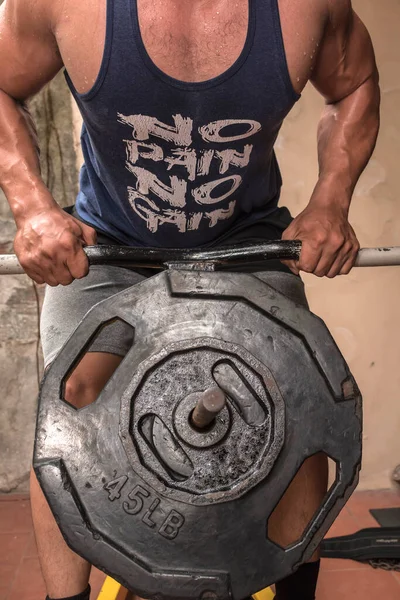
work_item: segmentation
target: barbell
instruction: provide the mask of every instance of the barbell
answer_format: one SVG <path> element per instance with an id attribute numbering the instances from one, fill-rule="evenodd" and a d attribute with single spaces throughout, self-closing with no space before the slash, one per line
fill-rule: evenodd
<path id="1" fill-rule="evenodd" d="M 261 262 L 271 259 L 299 259 L 301 248 L 301 241 L 276 241 L 264 243 L 257 243 L 246 246 L 227 246 L 216 249 L 196 250 L 191 249 L 149 248 L 114 246 L 88 246 L 84 248 L 90 264 L 105 264 L 132 267 L 165 268 L 179 264 L 180 268 L 188 268 L 194 270 L 221 270 L 228 269 L 245 264 L 250 261 Z M 380 247 L 376 248 L 364 248 L 359 251 L 355 266 L 360 267 L 393 266 L 400 266 L 400 247 Z M 24 273 L 16 255 L 10 254 L 0 255 L 0 275 Z"/>

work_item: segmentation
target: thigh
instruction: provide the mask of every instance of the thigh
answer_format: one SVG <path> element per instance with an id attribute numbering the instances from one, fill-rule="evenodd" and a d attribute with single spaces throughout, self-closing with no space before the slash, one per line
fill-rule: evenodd
<path id="1" fill-rule="evenodd" d="M 101 352 L 97 352 L 91 350 L 84 355 L 80 361 L 69 375 L 64 384 L 64 399 L 74 407 L 79 409 L 92 403 L 96 400 L 110 378 L 116 370 L 123 359 L 123 357 L 115 353 Z"/>
<path id="2" fill-rule="evenodd" d="M 131 270 L 112 266 L 95 265 L 91 267 L 89 273 L 85 278 L 72 282 L 69 286 L 47 287 L 41 314 L 40 330 L 45 366 L 49 365 L 85 315 L 95 304 L 142 281 L 147 278 Z M 124 357 L 132 343 L 132 328 L 117 320 L 116 322 L 106 327 L 97 337 L 90 351 L 109 353 Z"/>
<path id="3" fill-rule="evenodd" d="M 276 543 L 285 548 L 292 545 L 302 537 L 310 522 L 319 509 L 327 493 L 328 481 L 328 461 L 325 453 L 318 453 L 305 461 L 276 507 L 268 521 L 268 537 Z M 312 560 L 318 559 L 318 552 L 313 555 Z"/>

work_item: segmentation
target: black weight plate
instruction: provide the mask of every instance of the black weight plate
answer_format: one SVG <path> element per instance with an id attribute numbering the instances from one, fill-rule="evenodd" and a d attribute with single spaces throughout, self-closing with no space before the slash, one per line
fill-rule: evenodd
<path id="1" fill-rule="evenodd" d="M 256 277 L 247 274 L 171 272 L 162 273 L 99 304 L 90 311 L 48 371 L 41 392 L 34 460 L 35 470 L 67 543 L 77 552 L 143 597 L 184 598 L 234 598 L 240 600 L 290 573 L 313 552 L 357 484 L 361 450 L 361 401 L 356 385 L 340 353 L 322 321 Z M 300 541 L 285 550 L 268 539 L 267 520 L 304 460 L 322 450 L 338 464 L 337 480 Z M 63 381 L 99 326 L 118 316 L 136 329 L 133 347 L 94 403 L 78 411 L 62 400 Z M 201 441 L 188 422 L 194 396 L 211 385 L 219 384 L 228 396 L 226 411 Z"/>

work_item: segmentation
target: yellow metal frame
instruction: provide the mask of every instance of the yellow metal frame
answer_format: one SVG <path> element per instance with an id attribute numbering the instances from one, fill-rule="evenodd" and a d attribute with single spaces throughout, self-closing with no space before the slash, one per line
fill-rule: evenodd
<path id="1" fill-rule="evenodd" d="M 110 577 L 106 577 L 106 578 L 101 589 L 97 600 L 116 600 L 122 586 L 117 582 Z"/>
<path id="2" fill-rule="evenodd" d="M 267 588 L 253 595 L 254 600 L 272 600 L 275 596 L 271 588 Z"/>
<path id="3" fill-rule="evenodd" d="M 117 582 L 110 577 L 107 577 L 101 589 L 97 600 L 118 600 L 119 593 L 123 591 L 122 585 Z M 274 594 L 270 588 L 267 588 L 253 595 L 254 600 L 273 600 Z"/>

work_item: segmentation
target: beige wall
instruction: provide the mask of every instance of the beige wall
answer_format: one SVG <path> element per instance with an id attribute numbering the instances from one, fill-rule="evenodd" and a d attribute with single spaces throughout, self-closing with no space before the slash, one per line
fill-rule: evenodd
<path id="1" fill-rule="evenodd" d="M 364 395 L 364 460 L 360 486 L 364 488 L 389 487 L 391 474 L 400 461 L 400 267 L 372 269 L 355 269 L 349 276 L 329 281 L 306 276 L 308 295 L 312 310 L 324 318 L 348 362 Z M 355 8 L 370 30 L 374 42 L 381 79 L 383 96 L 381 133 L 375 154 L 357 188 L 350 215 L 351 220 L 362 246 L 400 245 L 400 2 L 395 0 L 353 0 Z M 278 152 L 285 183 L 282 202 L 290 207 L 294 214 L 298 214 L 308 201 L 317 177 L 316 134 L 317 118 L 322 108 L 322 101 L 310 86 L 287 120 L 279 140 Z"/>

